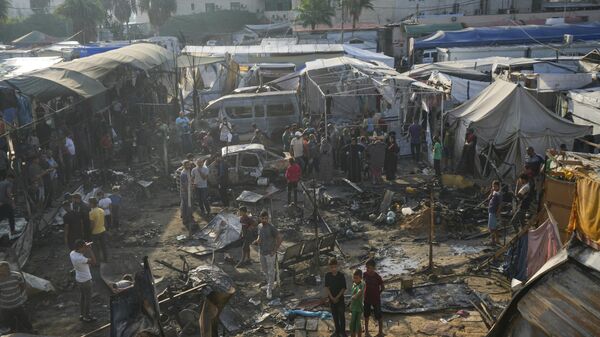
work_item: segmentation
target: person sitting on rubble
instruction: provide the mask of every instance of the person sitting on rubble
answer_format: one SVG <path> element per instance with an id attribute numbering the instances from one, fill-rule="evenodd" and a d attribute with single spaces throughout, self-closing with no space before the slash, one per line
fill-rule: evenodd
<path id="1" fill-rule="evenodd" d="M 132 275 L 130 274 L 127 274 L 123 275 L 122 279 L 112 284 L 112 287 L 117 293 L 122 291 L 133 286 L 134 284 L 134 280 Z"/>
<path id="2" fill-rule="evenodd" d="M 495 245 L 499 242 L 498 238 L 497 225 L 498 220 L 500 216 L 502 198 L 500 192 L 500 182 L 497 180 L 493 180 L 491 187 L 491 191 L 486 200 L 488 203 L 488 228 L 490 232 L 491 238 L 491 244 Z"/>
<path id="3" fill-rule="evenodd" d="M 526 173 L 522 173 L 519 177 L 517 181 L 517 195 L 516 195 L 518 203 L 517 207 L 511 220 L 511 224 L 517 232 L 521 230 L 525 225 L 526 223 L 526 214 L 530 207 L 532 200 L 532 195 L 529 177 Z"/>
<path id="4" fill-rule="evenodd" d="M 250 265 L 252 261 L 250 257 L 250 246 L 256 238 L 256 222 L 248 212 L 247 208 L 245 206 L 241 206 L 238 211 L 240 218 L 239 220 L 242 225 L 242 230 L 240 234 L 240 238 L 243 242 L 242 247 L 242 256 L 239 262 L 236 266 L 236 268 L 246 265 Z"/>

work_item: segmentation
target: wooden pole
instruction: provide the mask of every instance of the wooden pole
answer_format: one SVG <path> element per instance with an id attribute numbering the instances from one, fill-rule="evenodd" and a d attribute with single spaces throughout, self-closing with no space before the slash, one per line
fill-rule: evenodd
<path id="1" fill-rule="evenodd" d="M 429 265 L 428 267 L 430 271 L 433 271 L 433 247 L 434 225 L 434 196 L 433 185 L 431 186 L 430 199 L 430 205 L 431 217 L 430 221 L 429 242 Z"/>

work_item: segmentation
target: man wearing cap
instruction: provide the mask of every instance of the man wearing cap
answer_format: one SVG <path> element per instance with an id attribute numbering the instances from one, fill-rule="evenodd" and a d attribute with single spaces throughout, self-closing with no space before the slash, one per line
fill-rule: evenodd
<path id="1" fill-rule="evenodd" d="M 90 308 L 92 297 L 92 277 L 90 269 L 90 265 L 93 265 L 97 262 L 93 251 L 91 248 L 91 243 L 87 243 L 81 239 L 74 242 L 74 248 L 70 253 L 70 257 L 73 267 L 75 270 L 75 280 L 80 292 L 80 320 L 87 323 L 96 321 L 96 318 L 92 317 Z"/>
<path id="2" fill-rule="evenodd" d="M 300 131 L 296 131 L 295 133 L 295 137 L 291 140 L 290 145 L 290 149 L 291 155 L 295 158 L 297 163 L 302 167 L 300 168 L 304 168 L 304 158 L 303 160 L 304 152 L 304 141 L 302 137 L 302 133 Z"/>
<path id="3" fill-rule="evenodd" d="M 10 270 L 9 262 L 3 261 L 0 264 L 0 314 L 4 325 L 10 327 L 12 332 L 19 332 L 32 333 L 33 328 L 24 305 L 27 300 L 27 296 L 25 291 L 26 285 L 22 274 Z"/>

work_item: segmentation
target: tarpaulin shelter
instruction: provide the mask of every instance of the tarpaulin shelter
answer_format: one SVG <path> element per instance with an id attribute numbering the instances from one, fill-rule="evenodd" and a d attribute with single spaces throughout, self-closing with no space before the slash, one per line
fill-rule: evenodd
<path id="1" fill-rule="evenodd" d="M 6 79 L 25 74 L 30 72 L 47 68 L 60 62 L 62 62 L 62 58 L 57 56 L 52 56 L 50 57 L 21 57 L 5 59 L 0 61 L 0 80 Z"/>
<path id="2" fill-rule="evenodd" d="M 429 84 L 436 87 L 442 87 L 445 92 L 449 93 L 452 100 L 458 103 L 462 103 L 470 99 L 475 97 L 488 86 L 490 85 L 490 81 L 481 81 L 465 79 L 464 78 L 450 75 L 436 71 L 434 71 L 430 76 L 427 82 Z"/>
<path id="3" fill-rule="evenodd" d="M 107 76 L 121 67 L 130 67 L 142 71 L 147 71 L 174 59 L 172 54 L 162 47 L 153 44 L 141 43 L 128 46 L 100 54 L 68 62 L 56 64 L 48 68 L 36 71 L 6 80 L 9 85 L 16 88 L 27 96 L 34 97 L 43 100 L 50 99 L 62 95 L 76 95 L 86 98 L 92 97 L 105 91 L 112 83 Z"/>
<path id="4" fill-rule="evenodd" d="M 500 174 L 505 175 L 510 171 L 513 178 L 518 174 L 526 159 L 526 148 L 531 146 L 540 153 L 549 148 L 558 148 L 562 143 L 571 148 L 575 139 L 590 134 L 591 126 L 578 125 L 568 121 L 552 113 L 539 102 L 525 89 L 517 84 L 501 80 L 497 80 L 476 97 L 466 102 L 455 109 L 448 112 L 448 121 L 455 126 L 455 136 L 454 153 L 457 158 L 461 158 L 467 129 L 472 129 L 477 138 L 477 147 L 475 153 L 483 153 L 494 160 Z M 483 169 L 476 155 L 474 161 L 465 165 L 474 165 L 479 173 L 486 175 L 484 165 Z"/>
<path id="5" fill-rule="evenodd" d="M 568 110 L 572 113 L 573 121 L 578 124 L 589 124 L 593 125 L 593 134 L 598 135 L 600 134 L 600 87 L 595 87 L 586 89 L 570 90 L 568 93 Z"/>
<path id="6" fill-rule="evenodd" d="M 423 49 L 434 48 L 475 46 L 498 45 L 551 43 L 554 42 L 562 42 L 565 34 L 569 34 L 573 36 L 573 41 L 590 40 L 600 40 L 600 23 L 591 23 L 587 24 L 570 24 L 549 26 L 543 25 L 507 26 L 468 28 L 456 31 L 440 31 L 430 36 L 414 41 L 414 49 Z"/>
<path id="7" fill-rule="evenodd" d="M 19 48 L 38 46 L 43 46 L 53 44 L 61 41 L 62 39 L 34 30 L 12 41 L 11 44 Z"/>

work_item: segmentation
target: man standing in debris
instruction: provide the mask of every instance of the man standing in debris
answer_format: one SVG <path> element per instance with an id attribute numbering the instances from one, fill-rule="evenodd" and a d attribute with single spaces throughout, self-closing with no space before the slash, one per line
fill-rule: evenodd
<path id="1" fill-rule="evenodd" d="M 76 149 L 74 142 L 72 138 L 72 134 L 69 133 L 64 139 L 64 146 L 65 150 L 63 152 L 63 157 L 65 169 L 65 176 L 66 182 L 69 182 L 74 170 L 75 163 Z"/>
<path id="2" fill-rule="evenodd" d="M 15 204 L 13 192 L 13 181 L 15 177 L 14 173 L 8 172 L 5 179 L 0 182 L 0 221 L 8 219 L 10 230 L 10 235 L 15 235 L 16 233 L 14 212 L 15 208 Z"/>
<path id="3" fill-rule="evenodd" d="M 89 213 L 89 216 L 91 228 L 91 237 L 94 243 L 96 243 L 96 247 L 99 247 L 97 252 L 102 252 L 102 262 L 108 262 L 108 254 L 106 242 L 106 235 L 105 218 L 104 211 L 98 206 L 98 202 L 96 198 L 90 198 L 89 201 L 91 209 Z"/>
<path id="4" fill-rule="evenodd" d="M 267 283 L 266 288 L 266 296 L 268 300 L 272 299 L 272 292 L 276 275 L 276 261 L 277 251 L 282 241 L 280 234 L 276 227 L 269 222 L 269 213 L 264 209 L 260 214 L 260 223 L 258 229 L 258 238 L 254 242 L 254 244 L 258 244 L 260 257 L 261 268 L 265 275 Z"/>
<path id="5" fill-rule="evenodd" d="M 89 214 L 90 210 L 89 206 L 82 200 L 81 194 L 77 193 L 71 194 L 72 207 L 73 211 L 77 213 L 81 220 L 83 227 L 83 239 L 87 241 L 91 240 L 91 227 Z"/>
<path id="6" fill-rule="evenodd" d="M 83 238 L 83 226 L 82 219 L 79 213 L 73 210 L 70 200 L 64 200 L 62 207 L 65 212 L 66 212 L 63 216 L 65 243 L 70 250 L 74 249 L 74 245 L 76 241 Z"/>
<path id="7" fill-rule="evenodd" d="M 522 173 L 519 177 L 517 181 L 517 195 L 516 195 L 518 202 L 517 208 L 510 222 L 517 232 L 526 225 L 526 214 L 530 207 L 533 196 L 532 197 L 531 186 L 529 181 L 529 177 L 526 173 Z"/>
<path id="8" fill-rule="evenodd" d="M 383 280 L 379 274 L 375 270 L 375 262 L 373 259 L 369 259 L 366 263 L 366 271 L 363 275 L 363 279 L 365 283 L 364 310 L 365 322 L 365 337 L 370 337 L 369 328 L 369 319 L 373 311 L 374 319 L 378 320 L 379 332 L 377 337 L 383 337 L 383 322 L 381 308 L 381 294 L 384 290 L 384 285 Z"/>
<path id="9" fill-rule="evenodd" d="M 333 149 L 326 137 L 322 137 L 319 149 L 319 176 L 320 180 L 326 184 L 330 183 L 332 181 L 333 177 L 334 164 Z"/>
<path id="10" fill-rule="evenodd" d="M 295 137 L 291 140 L 290 145 L 290 151 L 291 155 L 295 158 L 296 162 L 300 165 L 301 168 L 304 168 L 303 155 L 304 157 L 304 143 L 302 138 L 302 134 L 299 130 L 295 132 Z"/>
<path id="11" fill-rule="evenodd" d="M 544 158 L 535 152 L 534 148 L 530 146 L 527 149 L 527 153 L 528 157 L 525 163 L 525 172 L 529 178 L 529 184 L 531 188 L 531 194 L 534 199 L 537 198 L 536 190 L 541 189 L 541 173 L 542 169 L 545 162 Z"/>
<path id="12" fill-rule="evenodd" d="M 350 144 L 345 146 L 343 150 L 345 154 L 346 161 L 348 170 L 347 173 L 347 178 L 352 182 L 357 183 L 361 181 L 362 174 L 362 162 L 361 158 L 362 152 L 362 146 L 358 145 L 356 138 L 352 138 Z"/>
<path id="13" fill-rule="evenodd" d="M 248 265 L 252 263 L 250 256 L 250 246 L 255 239 L 255 222 L 253 218 L 248 214 L 248 209 L 244 206 L 240 206 L 239 211 L 240 218 L 239 220 L 242 226 L 241 238 L 243 242 L 242 247 L 242 256 L 239 262 L 236 266 L 236 269 L 244 265 Z"/>
<path id="14" fill-rule="evenodd" d="M 33 333 L 33 328 L 26 310 L 25 311 L 24 305 L 27 300 L 25 281 L 21 273 L 15 271 L 11 271 L 9 263 L 5 261 L 0 261 L 0 316 L 2 317 L 3 325 L 10 328 L 12 332 Z"/>
<path id="15" fill-rule="evenodd" d="M 222 146 L 228 146 L 231 142 L 233 137 L 232 132 L 232 127 L 231 123 L 229 123 L 226 117 L 224 117 L 219 127 L 220 133 L 220 139 Z"/>
<path id="16" fill-rule="evenodd" d="M 97 194 L 98 201 L 98 205 L 104 212 L 105 221 L 104 223 L 108 230 L 112 227 L 112 219 L 111 215 L 112 205 L 112 201 L 109 197 L 105 196 L 104 192 L 102 191 L 98 191 Z"/>
<path id="17" fill-rule="evenodd" d="M 70 252 L 70 257 L 73 267 L 75 270 L 75 280 L 80 292 L 80 320 L 87 323 L 96 321 L 96 318 L 91 315 L 90 309 L 92 297 L 92 277 L 90 269 L 90 265 L 96 264 L 95 254 L 91 248 L 92 243 L 87 243 L 82 240 L 77 240 L 75 243 L 75 248 Z"/>
<path id="18" fill-rule="evenodd" d="M 324 280 L 325 289 L 330 303 L 330 306 L 335 328 L 335 331 L 332 337 L 347 337 L 345 329 L 346 328 L 345 319 L 345 312 L 344 293 L 346 292 L 347 286 L 346 279 L 343 273 L 338 270 L 338 264 L 336 258 L 331 258 L 329 261 L 329 272 L 326 273 Z"/>
<path id="19" fill-rule="evenodd" d="M 287 204 L 290 205 L 291 203 L 291 197 L 293 192 L 294 198 L 294 203 L 297 203 L 297 191 L 298 183 L 300 180 L 302 173 L 300 166 L 293 157 L 289 159 L 289 165 L 286 170 L 285 175 L 287 182 Z"/>
<path id="20" fill-rule="evenodd" d="M 184 111 L 181 111 L 178 118 L 176 120 L 176 125 L 179 134 L 181 138 L 182 149 L 182 153 L 187 153 L 192 151 L 192 143 L 191 130 L 190 121 L 186 115 Z"/>
<path id="21" fill-rule="evenodd" d="M 206 159 L 198 159 L 196 163 L 197 164 L 195 168 L 193 168 L 191 172 L 196 192 L 196 195 L 198 199 L 198 204 L 200 208 L 200 212 L 202 216 L 208 216 L 210 213 L 210 204 L 208 200 L 208 182 L 207 182 L 209 171 L 208 167 L 206 165 Z"/>
<path id="22" fill-rule="evenodd" d="M 113 186 L 112 193 L 109 198 L 111 202 L 111 224 L 113 228 L 118 229 L 120 224 L 120 214 L 122 201 L 122 197 L 120 193 L 120 186 Z"/>
<path id="23" fill-rule="evenodd" d="M 434 136 L 433 143 L 434 141 L 433 148 L 433 156 L 435 175 L 438 179 L 441 179 L 441 170 L 442 150 L 442 146 L 440 142 L 439 136 Z"/>
<path id="24" fill-rule="evenodd" d="M 290 148 L 290 143 L 292 139 L 293 136 L 292 131 L 290 126 L 288 124 L 285 129 L 282 135 L 282 139 L 283 149 L 284 152 L 289 152 Z"/>
<path id="25" fill-rule="evenodd" d="M 193 187 L 192 182 L 192 176 L 191 172 L 192 166 L 192 162 L 189 160 L 183 160 L 183 169 L 180 175 L 180 193 L 181 205 L 180 209 L 183 225 L 191 231 L 191 225 L 193 221 L 192 196 Z"/>
<path id="26" fill-rule="evenodd" d="M 381 182 L 382 171 L 385 163 L 386 151 L 386 147 L 384 143 L 377 137 L 374 142 L 368 145 L 366 150 L 368 161 L 369 166 L 369 170 L 373 185 Z"/>
<path id="27" fill-rule="evenodd" d="M 498 218 L 500 217 L 501 203 L 500 187 L 500 183 L 497 179 L 492 182 L 491 190 L 490 194 L 486 200 L 489 201 L 488 206 L 488 228 L 490 232 L 491 238 L 491 244 L 495 245 L 499 242 L 498 238 L 497 227 Z"/>
<path id="28" fill-rule="evenodd" d="M 416 164 L 420 161 L 421 147 L 421 126 L 418 124 L 416 118 L 408 129 L 409 138 L 411 146 L 411 153 Z"/>

